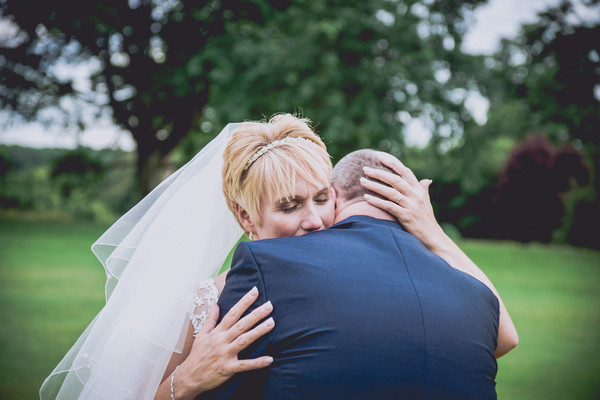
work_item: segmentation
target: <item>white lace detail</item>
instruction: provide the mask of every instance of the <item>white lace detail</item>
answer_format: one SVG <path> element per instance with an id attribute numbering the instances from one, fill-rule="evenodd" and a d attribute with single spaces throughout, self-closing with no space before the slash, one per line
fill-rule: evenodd
<path id="1" fill-rule="evenodd" d="M 218 299 L 218 292 L 213 279 L 209 279 L 201 281 L 197 284 L 190 303 L 188 312 L 194 331 L 193 336 L 196 337 L 208 317 L 209 307 L 211 303 L 216 303 Z"/>

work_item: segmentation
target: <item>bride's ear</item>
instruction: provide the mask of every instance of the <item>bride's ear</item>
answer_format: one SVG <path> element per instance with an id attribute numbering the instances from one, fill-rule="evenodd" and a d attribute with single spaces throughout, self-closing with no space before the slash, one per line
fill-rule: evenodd
<path id="1" fill-rule="evenodd" d="M 253 231 L 254 225 L 250 218 L 250 217 L 246 210 L 245 210 L 238 204 L 235 205 L 235 210 L 239 220 L 245 232 L 251 232 Z"/>

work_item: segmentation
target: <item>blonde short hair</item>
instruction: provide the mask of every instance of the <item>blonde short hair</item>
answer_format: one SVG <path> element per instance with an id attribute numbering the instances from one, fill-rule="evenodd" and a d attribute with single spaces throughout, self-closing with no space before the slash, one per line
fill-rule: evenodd
<path id="1" fill-rule="evenodd" d="M 300 178 L 319 187 L 329 187 L 332 169 L 332 163 L 324 143 L 312 130 L 309 120 L 288 114 L 274 115 L 268 122 L 243 122 L 234 133 L 223 154 L 224 162 L 222 173 L 223 177 L 223 190 L 228 206 L 242 227 L 236 209 L 236 203 L 245 210 L 255 225 L 262 226 L 261 208 L 265 200 L 278 197 L 290 198 L 294 196 L 296 179 Z M 306 140 L 283 142 L 262 153 L 266 146 L 284 138 L 301 138 Z M 248 163 L 260 150 L 262 154 L 248 166 Z"/>

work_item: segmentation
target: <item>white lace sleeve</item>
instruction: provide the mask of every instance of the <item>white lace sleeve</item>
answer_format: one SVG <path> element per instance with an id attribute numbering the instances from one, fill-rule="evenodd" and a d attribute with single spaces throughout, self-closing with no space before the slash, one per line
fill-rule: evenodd
<path id="1" fill-rule="evenodd" d="M 201 281 L 197 284 L 190 303 L 189 314 L 194 331 L 193 335 L 195 338 L 208 317 L 209 307 L 211 303 L 216 303 L 218 299 L 218 292 L 213 279 L 209 279 Z"/>

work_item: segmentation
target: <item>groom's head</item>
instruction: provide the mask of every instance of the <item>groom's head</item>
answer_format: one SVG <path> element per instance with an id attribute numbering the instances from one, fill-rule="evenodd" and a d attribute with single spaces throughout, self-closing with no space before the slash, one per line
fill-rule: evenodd
<path id="1" fill-rule="evenodd" d="M 331 184 L 337 194 L 336 201 L 336 214 L 339 215 L 341 211 L 360 202 L 365 202 L 360 206 L 365 210 L 380 210 L 366 203 L 363 195 L 368 194 L 382 198 L 380 195 L 364 188 L 360 182 L 361 178 L 371 179 L 366 176 L 363 171 L 363 167 L 368 167 L 393 172 L 391 169 L 384 165 L 381 160 L 388 154 L 382 152 L 370 149 L 362 149 L 353 152 L 347 155 L 337 162 L 333 170 L 332 175 Z"/>

